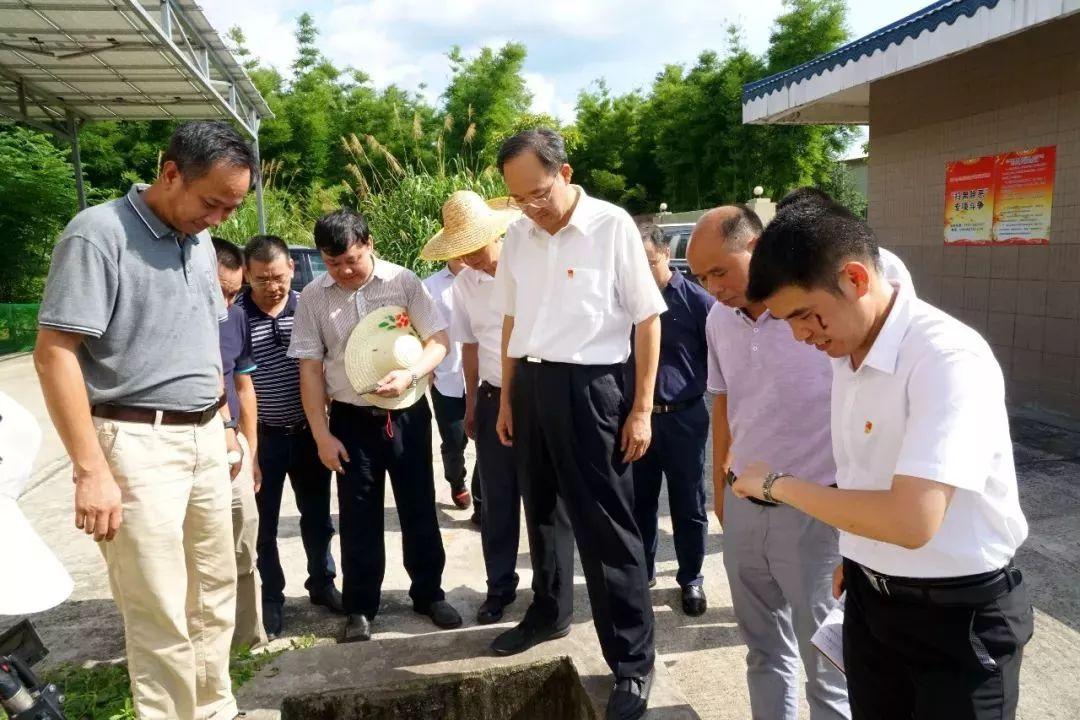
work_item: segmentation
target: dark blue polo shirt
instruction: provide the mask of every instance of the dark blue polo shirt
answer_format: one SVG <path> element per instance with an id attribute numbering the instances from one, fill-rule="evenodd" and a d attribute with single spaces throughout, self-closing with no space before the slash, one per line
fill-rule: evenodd
<path id="1" fill-rule="evenodd" d="M 654 404 L 676 404 L 700 397 L 705 393 L 708 372 L 707 363 L 708 351 L 705 331 L 706 319 L 716 300 L 699 285 L 689 280 L 675 268 L 668 285 L 661 291 L 668 310 L 660 315 L 661 329 L 661 343 Z M 634 357 L 627 363 L 628 379 L 627 385 L 628 393 L 632 395 L 634 366 Z"/>
<path id="2" fill-rule="evenodd" d="M 258 418 L 260 423 L 278 427 L 289 426 L 301 423 L 305 418 L 300 392 L 299 360 L 286 356 L 290 344 L 299 294 L 291 290 L 285 306 L 277 317 L 271 317 L 261 310 L 247 291 L 241 294 L 236 303 L 244 308 L 247 317 L 252 346 L 252 356 L 258 367 L 252 376 L 258 403 Z"/>
<path id="3" fill-rule="evenodd" d="M 235 385 L 234 374 L 249 374 L 257 368 L 252 358 L 251 339 L 246 314 L 237 303 L 228 308 L 228 318 L 219 324 L 220 343 L 224 382 L 231 418 L 239 419 L 239 401 Z"/>

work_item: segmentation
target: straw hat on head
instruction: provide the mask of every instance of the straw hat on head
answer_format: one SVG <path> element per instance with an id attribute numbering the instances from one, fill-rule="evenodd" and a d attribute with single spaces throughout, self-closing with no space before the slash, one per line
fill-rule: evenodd
<path id="1" fill-rule="evenodd" d="M 409 369 L 419 360 L 423 351 L 421 340 L 409 317 L 406 308 L 399 306 L 386 306 L 371 312 L 358 323 L 351 334 L 346 347 L 345 356 L 346 373 L 355 391 L 362 394 L 365 400 L 378 407 L 390 410 L 410 407 L 423 397 L 430 383 L 428 374 L 419 378 L 415 387 L 407 388 L 399 397 L 393 398 L 384 397 L 374 394 L 373 389 L 387 374 L 395 370 Z"/>
<path id="2" fill-rule="evenodd" d="M 463 190 L 453 193 L 442 207 L 443 228 L 430 239 L 420 253 L 421 258 L 432 261 L 443 261 L 460 257 L 479 250 L 503 235 L 510 224 L 523 215 L 509 197 L 502 197 L 484 201 L 476 192 Z"/>

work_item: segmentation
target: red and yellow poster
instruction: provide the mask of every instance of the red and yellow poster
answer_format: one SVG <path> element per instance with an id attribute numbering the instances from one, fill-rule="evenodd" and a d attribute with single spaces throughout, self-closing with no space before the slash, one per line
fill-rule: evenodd
<path id="1" fill-rule="evenodd" d="M 984 156 L 963 160 L 948 162 L 946 166 L 944 236 L 945 243 L 952 245 L 970 245 L 987 244 L 991 242 L 993 221 L 995 156 Z"/>
<path id="2" fill-rule="evenodd" d="M 994 244 L 1048 244 L 1049 240 L 1056 155 L 1055 145 L 999 154 L 996 158 L 993 240 Z"/>
<path id="3" fill-rule="evenodd" d="M 1056 153 L 1056 146 L 1045 146 L 946 163 L 944 239 L 946 245 L 994 245 L 1047 244 L 1049 240 Z"/>

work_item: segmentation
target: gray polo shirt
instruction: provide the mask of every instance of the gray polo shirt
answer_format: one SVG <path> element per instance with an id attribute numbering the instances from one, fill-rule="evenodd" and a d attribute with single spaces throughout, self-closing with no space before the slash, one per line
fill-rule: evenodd
<path id="1" fill-rule="evenodd" d="M 38 319 L 39 325 L 86 336 L 77 353 L 92 404 L 116 404 L 156 409 L 188 411 L 207 407 L 219 397 L 221 366 L 218 323 L 228 316 L 217 278 L 216 256 L 208 233 L 185 237 L 167 225 L 149 209 L 141 194 L 148 186 L 135 184 L 126 196 L 79 212 L 66 227 L 55 247 Z"/>

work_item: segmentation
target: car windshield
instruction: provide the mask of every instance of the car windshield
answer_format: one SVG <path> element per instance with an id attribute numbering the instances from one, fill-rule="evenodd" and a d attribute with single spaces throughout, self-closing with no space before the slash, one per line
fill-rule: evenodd
<path id="1" fill-rule="evenodd" d="M 309 261 L 313 277 L 318 277 L 326 272 L 326 266 L 320 254 L 312 253 L 308 255 Z"/>
<path id="2" fill-rule="evenodd" d="M 686 258 L 686 254 L 687 248 L 694 225 L 692 224 L 685 224 L 660 227 L 671 251 L 671 258 L 678 260 L 682 260 Z"/>

